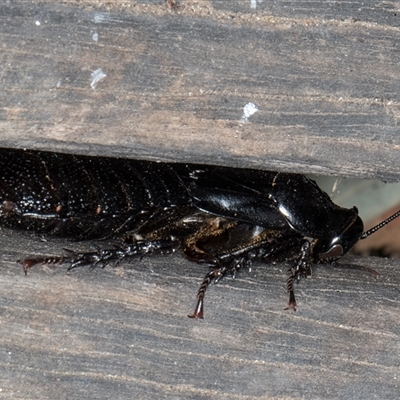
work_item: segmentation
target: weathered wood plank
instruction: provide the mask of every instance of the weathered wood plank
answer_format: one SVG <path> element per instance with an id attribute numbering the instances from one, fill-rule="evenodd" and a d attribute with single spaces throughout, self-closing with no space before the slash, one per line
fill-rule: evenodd
<path id="1" fill-rule="evenodd" d="M 399 8 L 394 2 L 256 2 L 256 9 L 250 9 L 251 1 L 183 1 L 178 13 L 168 10 L 161 0 L 102 3 L 86 0 L 75 4 L 54 1 L 38 3 L 16 2 L 0 4 L 0 145 L 82 153 L 219 164 L 399 180 L 399 171 Z M 299 309 L 295 314 L 283 310 L 286 303 L 285 280 L 287 265 L 256 266 L 253 272 L 212 287 L 206 297 L 206 320 L 194 322 L 185 316 L 192 311 L 198 286 L 206 270 L 177 256 L 151 259 L 93 272 L 83 269 L 67 275 L 64 267 L 36 268 L 26 278 L 14 261 L 25 254 L 59 254 L 63 247 L 76 247 L 78 243 L 46 242 L 2 230 L 0 297 L 0 394 L 15 398 L 241 398 L 398 398 L 399 352 L 399 262 L 374 259 L 356 259 L 354 263 L 374 268 L 383 274 L 378 280 L 358 271 L 319 267 L 314 277 L 297 286 Z M 260 109 L 246 122 L 241 121 L 244 105 L 251 101 Z M 92 72 L 100 68 L 108 75 L 91 88 Z"/>
<path id="2" fill-rule="evenodd" d="M 256 9 L 250 8 L 251 1 L 185 1 L 177 13 L 169 10 L 162 1 L 110 2 L 100 7 L 97 2 L 85 1 L 76 4 L 57 2 L 40 3 L 12 2 L 0 6 L 1 78 L 0 145 L 178 161 L 188 161 L 308 172 L 398 180 L 400 176 L 398 139 L 400 54 L 398 50 L 399 18 L 396 3 L 352 2 L 348 4 L 333 2 L 310 3 L 301 1 L 280 3 L 256 2 Z M 244 105 L 251 101 L 260 109 L 245 123 L 241 121 Z M 107 76 L 91 88 L 92 72 L 100 68 Z"/>
<path id="3" fill-rule="evenodd" d="M 376 259 L 356 259 L 351 262 L 377 269 L 382 275 L 378 279 L 359 271 L 322 266 L 317 269 L 314 277 L 297 286 L 299 310 L 295 313 L 282 310 L 287 300 L 285 288 L 286 265 L 268 266 L 256 265 L 252 273 L 241 273 L 235 281 L 229 279 L 210 288 L 206 300 L 205 321 L 192 320 L 186 317 L 193 307 L 197 288 L 205 272 L 204 268 L 189 263 L 177 256 L 159 257 L 94 271 L 83 269 L 66 274 L 64 267 L 34 268 L 26 278 L 14 260 L 31 252 L 50 252 L 72 244 L 45 242 L 3 232 L 0 290 L 0 385 L 2 396 L 16 398 L 165 398 L 199 399 L 214 398 L 244 399 L 255 398 L 397 398 L 400 348 L 398 262 Z"/>

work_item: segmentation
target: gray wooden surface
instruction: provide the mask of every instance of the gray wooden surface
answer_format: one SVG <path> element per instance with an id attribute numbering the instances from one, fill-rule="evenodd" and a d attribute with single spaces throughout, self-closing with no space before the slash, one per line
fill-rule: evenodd
<path id="1" fill-rule="evenodd" d="M 0 3 L 0 146 L 26 147 L 60 151 L 174 161 L 186 161 L 283 170 L 399 180 L 400 53 L 399 48 L 400 11 L 397 2 L 359 1 L 350 2 L 260 1 L 231 1 L 181 1 L 182 8 L 173 12 L 160 0 L 96 2 L 87 0 L 74 3 L 56 1 L 40 2 L 13 1 Z M 30 254 L 60 254 L 63 247 L 74 248 L 82 244 L 43 241 L 2 230 L 1 234 L 0 325 L 0 397 L 25 399 L 84 398 L 91 399 L 124 398 L 221 399 L 286 398 L 398 399 L 400 375 L 399 262 L 371 258 L 342 261 L 375 268 L 381 273 L 380 279 L 358 271 L 319 266 L 314 277 L 296 286 L 299 310 L 295 313 L 282 310 L 287 302 L 285 283 L 287 265 L 269 266 L 256 265 L 252 272 L 211 287 L 206 297 L 205 321 L 193 321 L 186 317 L 194 307 L 196 290 L 207 270 L 175 256 L 142 260 L 93 272 L 83 269 L 66 274 L 65 267 L 36 267 L 26 278 L 14 260 Z M 243 106 L 252 101 L 260 110 L 242 122 Z M 93 89 L 91 74 L 99 68 L 107 75 Z"/>
<path id="2" fill-rule="evenodd" d="M 182 1 L 182 9 L 171 11 L 162 0 L 99 3 L 87 0 L 75 3 L 52 1 L 43 3 L 19 1 L 3 2 L 0 6 L 0 81 L 0 145 L 178 161 L 188 161 L 318 173 L 399 180 L 399 169 L 400 61 L 399 40 L 400 12 L 397 2 L 365 1 L 342 2 L 330 1 L 318 2 L 296 1 L 281 2 L 255 1 L 256 8 L 250 8 L 252 1 Z M 244 106 L 251 101 L 260 109 L 245 123 L 241 121 Z M 99 68 L 106 74 L 93 90 L 91 74 Z"/>
<path id="3" fill-rule="evenodd" d="M 207 269 L 187 262 L 178 256 L 158 257 L 93 271 L 82 269 L 67 274 L 64 266 L 35 268 L 25 277 L 15 260 L 26 254 L 62 252 L 61 248 L 77 246 L 60 242 L 45 242 L 2 231 L 2 247 L 0 293 L 0 397 L 27 399 L 61 399 L 74 398 L 97 399 L 156 399 L 160 398 L 183 399 L 317 398 L 366 399 L 376 398 L 397 399 L 399 391 L 400 310 L 398 262 L 379 259 L 346 259 L 341 262 L 373 267 L 382 274 L 379 278 L 359 271 L 323 266 L 316 269 L 313 277 L 296 286 L 299 308 L 297 312 L 284 311 L 287 300 L 285 283 L 287 265 L 268 266 L 256 264 L 251 273 L 243 272 L 234 280 L 228 279 L 210 288 L 206 298 L 205 319 L 200 321 L 187 318 L 194 305 L 196 291 Z"/>

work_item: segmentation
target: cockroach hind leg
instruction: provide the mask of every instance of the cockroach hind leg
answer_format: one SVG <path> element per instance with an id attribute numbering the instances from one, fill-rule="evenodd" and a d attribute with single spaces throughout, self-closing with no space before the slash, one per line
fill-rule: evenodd
<path id="1" fill-rule="evenodd" d="M 83 266 L 89 266 L 93 268 L 99 265 L 103 267 L 110 263 L 118 263 L 123 260 L 129 260 L 135 258 L 141 258 L 144 256 L 152 254 L 167 254 L 172 253 L 179 247 L 179 241 L 172 239 L 159 239 L 155 240 L 132 241 L 131 243 L 125 243 L 121 245 L 116 245 L 112 248 L 106 249 L 96 246 L 96 250 L 92 252 L 76 252 L 65 249 L 69 254 L 70 266 L 68 270 Z"/>
<path id="2" fill-rule="evenodd" d="M 21 260 L 17 260 L 18 263 L 22 265 L 25 276 L 27 275 L 29 269 L 31 268 L 38 263 L 36 259 L 25 259 Z"/>
<path id="3" fill-rule="evenodd" d="M 25 259 L 21 260 L 17 260 L 18 263 L 22 265 L 24 273 L 26 276 L 29 269 L 38 264 L 46 265 L 53 264 L 60 264 L 64 262 L 65 258 L 61 256 L 60 257 L 56 256 L 48 256 L 46 257 L 41 257 Z"/>
<path id="4" fill-rule="evenodd" d="M 74 269 L 79 267 L 88 266 L 91 268 L 95 268 L 99 263 L 106 262 L 106 260 L 102 258 L 102 256 L 101 252 L 97 251 L 93 252 L 78 253 L 72 252 L 72 253 L 70 257 L 70 264 L 67 270 L 70 271 Z"/>

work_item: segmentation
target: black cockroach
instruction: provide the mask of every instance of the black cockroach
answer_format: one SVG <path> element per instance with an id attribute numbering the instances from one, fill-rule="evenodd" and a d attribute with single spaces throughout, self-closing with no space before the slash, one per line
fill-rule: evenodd
<path id="1" fill-rule="evenodd" d="M 288 308 L 296 309 L 293 283 L 311 274 L 312 263 L 332 263 L 348 252 L 358 240 L 366 238 L 400 215 L 399 211 L 373 228 L 365 232 L 356 207 L 348 209 L 337 206 L 311 179 L 299 174 L 201 165 L 162 163 L 112 158 L 105 158 L 12 149 L 0 149 L 0 226 L 23 229 L 45 234 L 83 240 L 99 238 L 119 238 L 121 244 L 117 247 L 82 253 L 72 252 L 62 257 L 43 257 L 19 261 L 26 271 L 36 263 L 69 262 L 69 269 L 85 265 L 97 265 L 148 254 L 166 254 L 180 249 L 185 257 L 194 262 L 207 264 L 210 268 L 199 289 L 195 311 L 190 317 L 203 318 L 203 302 L 208 285 L 258 260 L 263 262 L 292 261 L 287 282 L 289 297 Z"/>

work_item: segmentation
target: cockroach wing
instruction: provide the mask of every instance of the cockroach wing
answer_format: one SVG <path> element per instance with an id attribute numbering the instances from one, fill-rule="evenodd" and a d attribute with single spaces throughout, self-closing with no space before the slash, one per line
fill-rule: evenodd
<path id="1" fill-rule="evenodd" d="M 193 197 L 193 204 L 201 210 L 216 215 L 234 219 L 267 228 L 281 230 L 289 227 L 286 220 L 278 211 L 274 204 L 258 197 L 241 193 L 231 192 L 219 189 L 204 189 L 193 186 L 189 187 Z"/>

